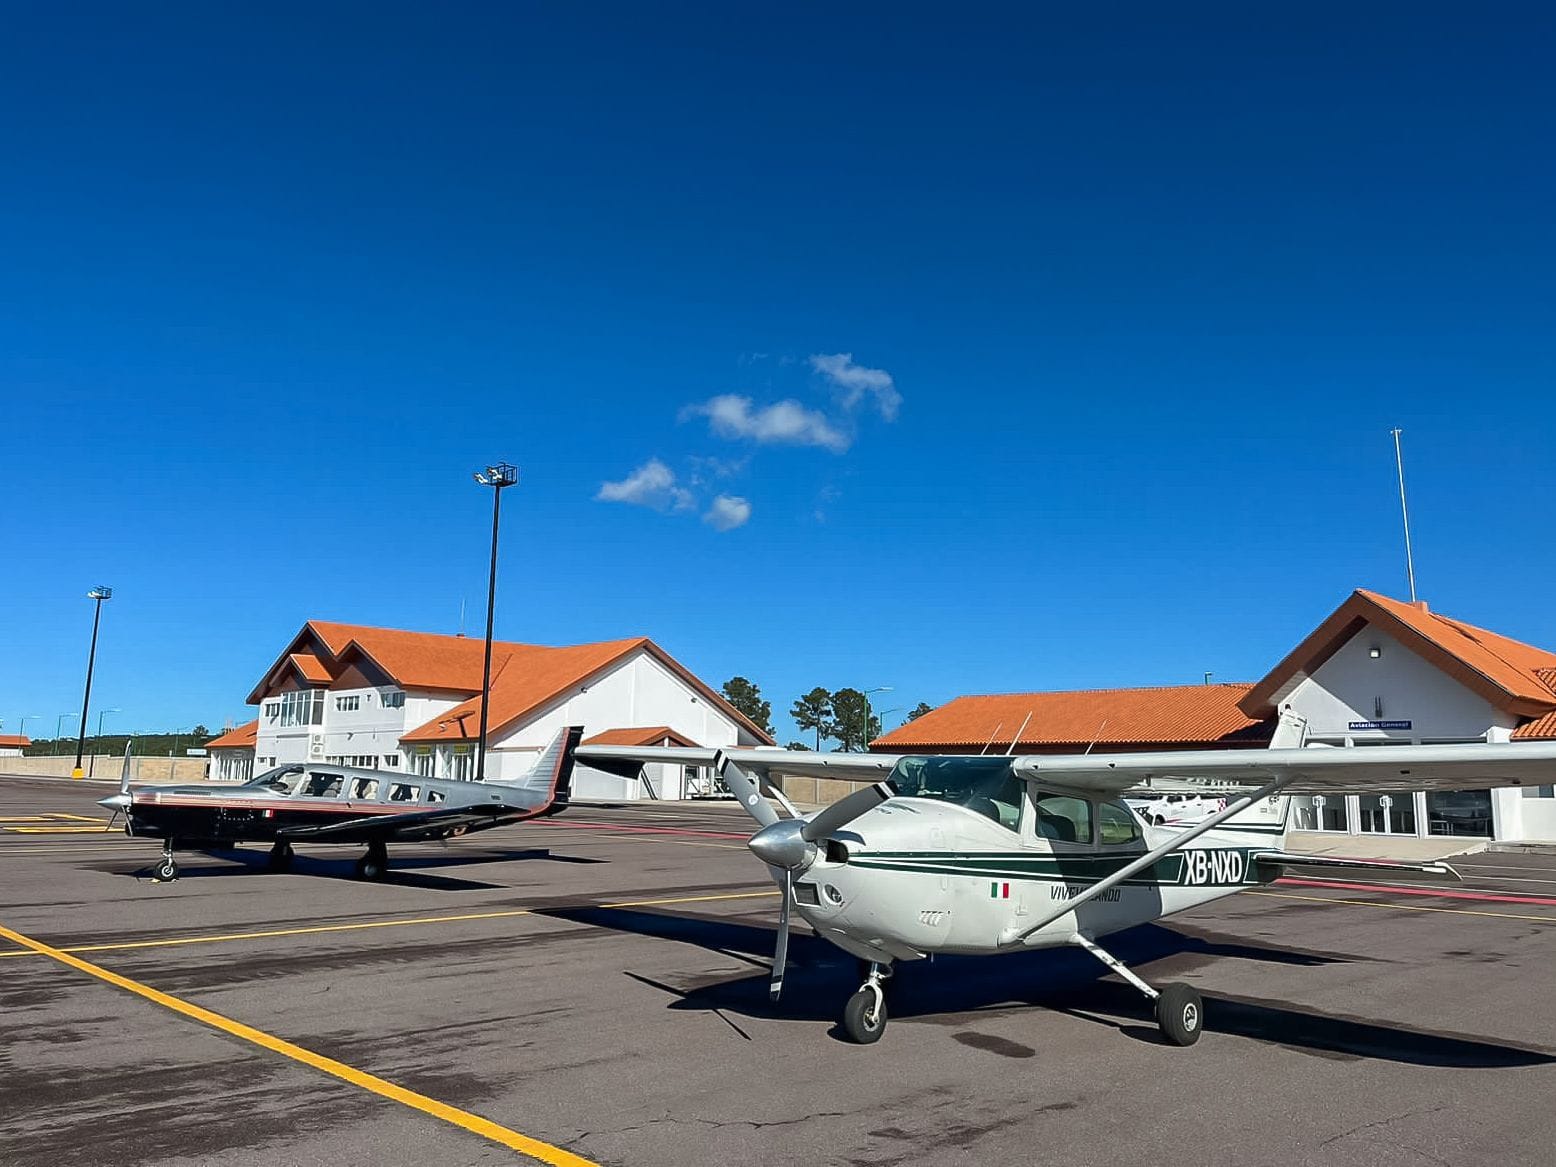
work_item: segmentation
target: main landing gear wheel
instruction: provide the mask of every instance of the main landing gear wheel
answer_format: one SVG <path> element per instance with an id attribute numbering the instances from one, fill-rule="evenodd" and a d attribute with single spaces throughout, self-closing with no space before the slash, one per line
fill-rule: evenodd
<path id="1" fill-rule="evenodd" d="M 369 881 L 381 880 L 387 871 L 387 849 L 382 843 L 369 844 L 367 852 L 356 862 L 356 878 Z"/>
<path id="2" fill-rule="evenodd" d="M 888 1017 L 884 995 L 879 986 L 866 985 L 851 996 L 845 1007 L 842 1022 L 845 1032 L 852 1041 L 859 1044 L 871 1044 L 879 1040 L 884 1031 Z"/>
<path id="3" fill-rule="evenodd" d="M 1199 993 L 1190 986 L 1182 984 L 1169 984 L 1161 988 L 1156 1003 L 1156 1013 L 1158 1024 L 1164 1037 L 1173 1045 L 1186 1046 L 1194 1044 L 1201 1035 L 1203 1023 L 1203 1004 Z"/>
<path id="4" fill-rule="evenodd" d="M 158 882 L 171 882 L 177 879 L 179 870 L 176 862 L 170 853 L 165 853 L 158 862 L 153 872 L 153 879 Z"/>
<path id="5" fill-rule="evenodd" d="M 267 859 L 267 866 L 270 871 L 283 872 L 290 870 L 294 856 L 294 852 L 290 843 L 278 839 L 273 845 Z"/>

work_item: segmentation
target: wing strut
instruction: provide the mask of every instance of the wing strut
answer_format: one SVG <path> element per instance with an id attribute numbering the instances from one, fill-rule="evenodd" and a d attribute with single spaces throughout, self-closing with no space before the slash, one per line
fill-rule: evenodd
<path id="1" fill-rule="evenodd" d="M 1293 774 L 1273 780 L 1254 791 L 1230 800 L 1225 808 L 1202 820 L 1164 844 L 1155 848 L 1095 883 L 1073 898 L 1059 902 L 1049 911 L 1008 939 L 1002 938 L 1000 947 L 1014 947 L 1039 930 L 1150 866 L 1261 799 L 1275 793 L 1297 779 Z"/>

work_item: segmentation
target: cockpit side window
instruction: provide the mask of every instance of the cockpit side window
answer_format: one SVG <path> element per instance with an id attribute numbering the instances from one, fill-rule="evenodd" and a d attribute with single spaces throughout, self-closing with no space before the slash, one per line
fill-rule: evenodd
<path id="1" fill-rule="evenodd" d="M 1092 825 L 1091 804 L 1084 799 L 1066 795 L 1038 792 L 1035 802 L 1036 815 L 1035 830 L 1036 837 L 1055 841 L 1085 844 L 1092 843 Z"/>
<path id="2" fill-rule="evenodd" d="M 355 800 L 377 800 L 379 792 L 379 782 L 375 779 L 360 778 L 355 780 L 351 797 Z"/>
<path id="3" fill-rule="evenodd" d="M 1116 801 L 1099 803 L 1097 809 L 1099 840 L 1100 845 L 1121 845 L 1141 842 L 1143 837 L 1137 817 L 1124 802 Z"/>
<path id="4" fill-rule="evenodd" d="M 413 802 L 418 799 L 420 792 L 419 786 L 403 783 L 395 783 L 390 787 L 389 800 L 397 802 Z"/>
<path id="5" fill-rule="evenodd" d="M 1011 831 L 1018 829 L 1025 785 L 1014 773 L 1008 757 L 909 757 L 899 760 L 891 775 L 891 782 L 900 797 L 922 798 L 951 803 L 981 814 Z"/>
<path id="6" fill-rule="evenodd" d="M 446 800 L 446 795 L 443 791 L 435 789 L 427 789 L 425 796 L 426 803 L 440 803 Z"/>
<path id="7" fill-rule="evenodd" d="M 267 791 L 287 795 L 293 794 L 304 777 L 300 768 L 292 767 L 281 767 L 268 772 L 255 779 L 253 785 L 260 787 Z"/>

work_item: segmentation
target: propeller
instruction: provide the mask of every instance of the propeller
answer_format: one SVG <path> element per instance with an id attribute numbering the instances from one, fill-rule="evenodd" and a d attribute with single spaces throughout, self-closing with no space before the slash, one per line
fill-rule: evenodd
<path id="1" fill-rule="evenodd" d="M 889 783 L 881 782 L 858 790 L 824 809 L 811 819 L 778 820 L 774 811 L 774 821 L 766 825 L 748 840 L 748 846 L 757 857 L 781 872 L 782 899 L 775 952 L 770 979 L 770 999 L 776 1001 L 781 993 L 787 958 L 791 909 L 795 877 L 809 868 L 817 855 L 817 843 L 893 796 L 895 792 Z"/>
<path id="2" fill-rule="evenodd" d="M 131 764 L 131 740 L 126 741 L 118 793 L 98 801 L 98 805 L 114 811 L 105 830 L 112 830 L 114 824 L 121 813 L 126 814 L 132 802 L 132 797 L 129 792 Z"/>
<path id="3" fill-rule="evenodd" d="M 748 814 L 764 829 L 780 821 L 777 813 L 763 796 L 762 786 L 754 775 L 731 761 L 725 761 L 720 771 L 720 775 L 728 789 L 734 794 Z"/>

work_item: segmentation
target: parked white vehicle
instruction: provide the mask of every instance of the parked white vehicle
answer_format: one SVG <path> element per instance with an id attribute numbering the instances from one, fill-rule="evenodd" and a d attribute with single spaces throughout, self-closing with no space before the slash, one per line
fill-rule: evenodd
<path id="1" fill-rule="evenodd" d="M 1212 797 L 1189 793 L 1167 793 L 1150 798 L 1129 797 L 1124 800 L 1148 822 L 1154 825 L 1189 825 L 1199 821 L 1209 815 L 1225 808 L 1227 800 L 1223 797 Z"/>

